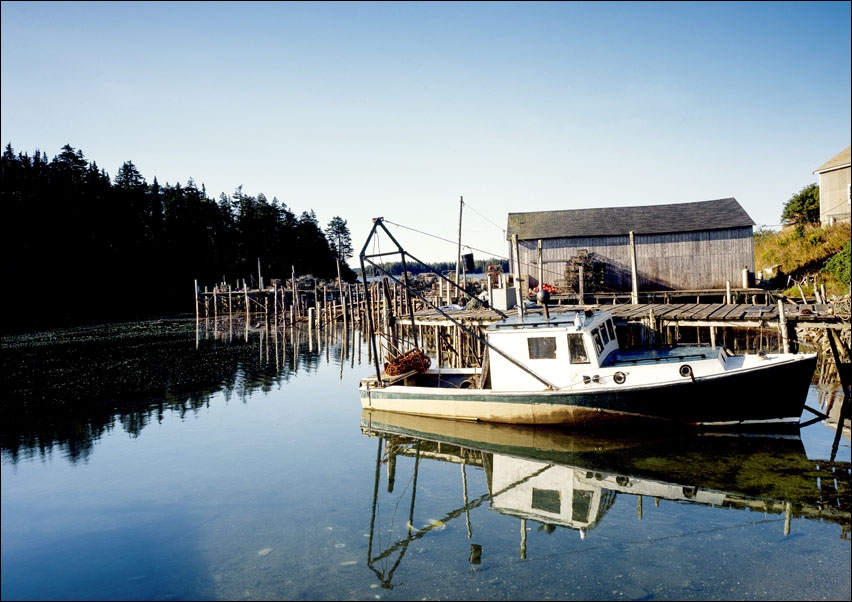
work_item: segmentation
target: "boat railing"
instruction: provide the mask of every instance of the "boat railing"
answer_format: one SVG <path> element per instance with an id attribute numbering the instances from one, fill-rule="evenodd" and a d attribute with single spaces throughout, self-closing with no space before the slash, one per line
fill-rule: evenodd
<path id="1" fill-rule="evenodd" d="M 385 387 L 395 384 L 401 384 L 405 386 L 412 384 L 414 378 L 419 373 L 415 370 L 411 370 L 404 373 L 395 375 L 383 376 L 382 381 L 382 386 Z"/>
<path id="2" fill-rule="evenodd" d="M 632 358 L 626 358 L 618 357 L 614 363 L 619 365 L 624 364 L 631 364 L 635 365 L 644 364 L 662 363 L 682 361 L 690 359 L 708 359 L 708 354 L 704 353 L 696 353 L 692 354 L 668 355 L 663 356 Z M 714 353 L 711 357 L 715 357 Z"/>

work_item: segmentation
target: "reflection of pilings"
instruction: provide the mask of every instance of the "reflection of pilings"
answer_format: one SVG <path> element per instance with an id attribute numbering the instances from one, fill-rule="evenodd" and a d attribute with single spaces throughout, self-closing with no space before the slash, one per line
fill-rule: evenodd
<path id="1" fill-rule="evenodd" d="M 784 532 L 784 536 L 789 536 L 791 528 L 792 512 L 792 506 L 790 502 L 785 502 L 785 511 Z"/>
<path id="2" fill-rule="evenodd" d="M 250 344 L 257 343 L 258 362 L 262 365 L 274 366 L 279 370 L 284 368 L 289 355 L 290 367 L 295 371 L 298 367 L 301 356 L 300 348 L 307 328 L 307 344 L 309 353 L 324 353 L 326 363 L 331 364 L 334 358 L 340 360 L 339 378 L 343 379 L 343 363 L 348 361 L 354 369 L 355 355 L 352 351 L 352 346 L 360 344 L 356 338 L 360 336 L 360 331 L 351 329 L 347 330 L 339 327 L 322 332 L 316 331 L 308 324 L 294 325 L 290 323 L 289 328 L 281 321 L 276 328 L 271 321 L 263 322 L 254 315 L 249 322 L 244 314 L 237 314 L 229 316 L 221 316 L 217 319 L 200 317 L 196 322 L 196 349 L 199 349 L 203 340 L 211 339 L 232 342 L 234 338 L 234 332 L 241 333 L 240 341 Z M 288 354 L 288 348 L 292 345 L 292 352 Z"/>
<path id="3" fill-rule="evenodd" d="M 464 456 L 461 463 L 461 468 L 463 487 L 463 502 L 465 506 L 467 506 L 468 498 L 467 484 L 466 471 L 466 464 Z M 472 530 L 471 526 L 469 510 L 467 508 L 465 511 L 465 515 L 468 539 L 472 538 Z"/>

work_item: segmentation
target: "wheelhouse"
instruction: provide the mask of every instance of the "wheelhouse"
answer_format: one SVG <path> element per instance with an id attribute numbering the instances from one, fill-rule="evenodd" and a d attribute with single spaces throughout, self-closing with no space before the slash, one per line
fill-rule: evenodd
<path id="1" fill-rule="evenodd" d="M 542 382 L 517 365 L 521 365 L 558 387 L 569 385 L 574 374 L 596 369 L 614 363 L 619 347 L 611 314 L 605 311 L 594 312 L 580 310 L 549 317 L 541 316 L 511 317 L 487 328 L 488 343 L 498 352 L 490 354 L 491 374 L 491 388 L 509 390 L 526 390 L 542 388 Z"/>

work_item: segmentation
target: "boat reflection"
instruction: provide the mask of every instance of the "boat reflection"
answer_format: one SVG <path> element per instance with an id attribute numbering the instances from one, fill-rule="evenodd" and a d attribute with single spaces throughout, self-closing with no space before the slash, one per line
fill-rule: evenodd
<path id="1" fill-rule="evenodd" d="M 790 535 L 793 518 L 813 519 L 840 526 L 840 538 L 849 540 L 852 521 L 850 462 L 808 460 L 798 432 L 768 435 L 702 434 L 608 438 L 575 434 L 549 428 L 456 421 L 366 410 L 361 415 L 361 433 L 378 439 L 368 563 L 386 589 L 408 546 L 457 518 L 486 503 L 488 509 L 521 519 L 520 557 L 526 558 L 527 520 L 539 523 L 538 530 L 552 532 L 559 528 L 572 530 L 585 539 L 604 519 L 619 494 L 637 495 L 637 516 L 642 519 L 643 498 L 652 498 L 656 506 L 662 500 L 784 516 L 784 535 Z M 418 472 L 426 461 L 460 463 L 465 502 L 419 528 L 414 527 Z M 394 492 L 398 458 L 411 456 L 412 473 L 395 507 L 408 507 L 408 522 L 401 531 L 377 524 L 380 484 L 384 472 L 389 494 Z M 484 471 L 488 492 L 478 497 L 468 499 L 466 468 Z M 482 551 L 479 545 L 471 544 L 470 563 L 479 564 Z M 379 549 L 378 539 L 385 541 L 390 532 L 390 542 Z"/>

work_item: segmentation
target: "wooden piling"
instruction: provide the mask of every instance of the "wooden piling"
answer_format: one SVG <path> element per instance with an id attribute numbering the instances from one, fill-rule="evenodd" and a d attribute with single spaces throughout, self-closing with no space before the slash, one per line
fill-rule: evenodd
<path id="1" fill-rule="evenodd" d="M 780 299 L 778 302 L 778 309 L 779 329 L 782 345 L 782 349 L 784 353 L 789 353 L 789 347 L 786 316 L 783 303 Z"/>

